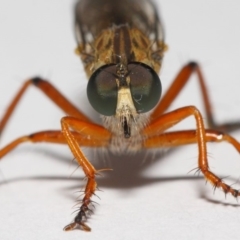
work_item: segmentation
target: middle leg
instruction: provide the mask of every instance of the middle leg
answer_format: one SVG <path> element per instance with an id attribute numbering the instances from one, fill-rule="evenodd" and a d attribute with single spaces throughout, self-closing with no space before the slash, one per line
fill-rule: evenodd
<path id="1" fill-rule="evenodd" d="M 72 134 L 80 146 L 95 147 L 103 147 L 107 146 L 109 142 L 110 134 L 106 129 L 96 124 L 82 121 L 79 120 L 79 126 L 81 126 L 81 133 L 75 132 L 73 130 Z M 63 144 L 67 144 L 66 138 L 64 136 L 61 130 L 48 130 L 47 131 L 43 131 L 37 132 L 27 135 L 20 137 L 11 142 L 0 150 L 0 159 L 1 159 L 7 154 L 12 151 L 18 146 L 21 144 L 26 142 L 37 143 L 43 142 L 48 143 Z"/>

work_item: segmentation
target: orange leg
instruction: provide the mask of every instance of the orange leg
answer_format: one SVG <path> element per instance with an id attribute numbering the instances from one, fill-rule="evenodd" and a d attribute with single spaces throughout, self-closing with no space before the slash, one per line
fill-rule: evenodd
<path id="1" fill-rule="evenodd" d="M 201 115 L 199 111 L 194 107 L 191 106 L 178 109 L 169 113 L 162 115 L 143 130 L 143 134 L 147 137 L 143 144 L 143 146 L 146 148 L 170 146 L 176 146 L 193 143 L 197 143 L 199 155 L 198 160 L 198 166 L 207 181 L 208 181 L 216 188 L 222 188 L 225 194 L 230 193 L 235 197 L 240 196 L 239 192 L 223 182 L 222 179 L 210 171 L 207 158 L 206 142 L 211 141 L 221 142 L 222 141 L 226 141 L 234 146 L 237 151 L 240 152 L 240 143 L 238 142 L 232 137 L 226 134 L 217 131 L 204 129 L 203 120 Z M 182 120 L 190 115 L 194 115 L 196 122 L 196 130 L 190 130 L 184 131 L 162 133 Z"/>
<path id="2" fill-rule="evenodd" d="M 62 133 L 62 131 L 50 130 L 48 131 L 44 131 L 33 133 L 29 135 L 23 136 L 16 139 L 10 143 L 0 150 L 0 159 L 1 159 L 7 154 L 13 150 L 19 145 L 25 142 L 39 143 L 42 142 L 61 144 L 67 144 L 66 140 Z M 82 133 L 80 134 L 76 132 L 72 132 L 72 133 L 74 137 L 77 141 L 80 146 L 93 147 L 104 147 L 108 145 L 109 141 L 109 139 L 107 138 L 95 136 L 94 134 L 91 134 L 91 138 L 87 137 L 88 136 L 87 132 L 85 135 Z"/>
<path id="3" fill-rule="evenodd" d="M 82 200 L 82 204 L 76 217 L 75 218 L 73 223 L 71 223 L 64 228 L 65 232 L 71 230 L 79 226 L 83 228 L 83 230 L 88 231 L 92 230 L 83 222 L 83 218 L 86 218 L 86 214 L 89 210 L 89 205 L 91 202 L 91 197 L 95 192 L 97 185 L 95 178 L 95 176 L 98 172 L 93 166 L 87 159 L 80 148 L 78 142 L 70 128 L 75 131 L 81 133 L 84 131 L 88 134 L 87 137 L 91 137 L 94 133 L 97 139 L 109 140 L 111 136 L 110 132 L 102 127 L 97 126 L 97 127 L 90 126 L 84 129 L 82 123 L 78 118 L 72 117 L 65 117 L 61 119 L 62 132 L 73 155 L 78 163 L 82 168 L 87 178 L 87 183 L 85 188 L 84 197 Z"/>
<path id="4" fill-rule="evenodd" d="M 0 134 L 2 133 L 8 121 L 17 105 L 29 86 L 33 85 L 35 86 L 43 92 L 47 96 L 59 107 L 67 114 L 73 116 L 77 117 L 81 120 L 88 122 L 91 122 L 86 116 L 71 103 L 52 85 L 48 82 L 38 77 L 36 77 L 26 81 L 16 95 L 13 100 L 8 107 L 4 116 L 0 122 Z"/>
<path id="5" fill-rule="evenodd" d="M 44 142 L 64 144 L 68 144 L 75 158 L 78 163 L 82 168 L 88 180 L 85 190 L 85 195 L 82 202 L 79 212 L 75 218 L 73 223 L 70 224 L 63 229 L 67 231 L 71 230 L 80 225 L 86 232 L 92 230 L 83 222 L 83 218 L 85 218 L 86 214 L 89 210 L 89 205 L 91 202 L 91 197 L 94 193 L 96 189 L 97 185 L 95 180 L 95 176 L 98 172 L 87 159 L 79 147 L 79 145 L 83 146 L 98 147 L 107 147 L 111 136 L 110 132 L 104 128 L 96 124 L 88 123 L 85 122 L 73 117 L 64 117 L 61 122 L 62 124 L 62 131 L 47 131 L 39 132 L 25 136 L 19 138 L 9 144 L 0 150 L 0 159 L 5 155 L 11 151 L 21 143 L 29 141 L 34 143 L 39 142 Z M 70 131 L 69 127 L 70 127 L 74 130 Z"/>
<path id="6" fill-rule="evenodd" d="M 164 133 L 158 136 L 154 136 L 149 138 L 144 141 L 144 148 L 148 148 L 167 147 L 174 147 L 189 144 L 193 144 L 197 142 L 196 134 L 196 130 L 185 130 L 181 131 L 177 131 Z M 229 135 L 219 131 L 206 129 L 205 134 L 206 142 L 227 142 L 230 144 L 240 153 L 240 144 L 236 139 Z"/>
<path id="7" fill-rule="evenodd" d="M 82 205 L 77 215 L 74 220 L 74 222 L 65 227 L 64 230 L 70 230 L 80 225 L 85 231 L 90 231 L 90 228 L 82 221 L 89 209 L 89 205 L 91 201 L 90 197 L 94 194 L 97 184 L 95 180 L 95 176 L 98 172 L 87 159 L 79 147 L 79 145 L 83 146 L 98 147 L 106 147 L 109 143 L 111 133 L 103 127 L 93 123 L 61 94 L 57 89 L 48 82 L 39 78 L 34 78 L 25 82 L 21 89 L 18 92 L 8 108 L 3 118 L 0 123 L 0 134 L 2 132 L 17 105 L 29 86 L 34 85 L 44 93 L 58 106 L 67 114 L 73 117 L 66 117 L 62 119 L 62 131 L 44 131 L 21 137 L 15 140 L 0 150 L 0 159 L 20 144 L 27 141 L 34 142 L 46 142 L 68 144 L 79 165 L 81 166 L 88 180 L 85 190 L 85 195 L 82 201 Z M 71 132 L 69 128 L 73 130 Z"/>
<path id="8" fill-rule="evenodd" d="M 212 108 L 204 79 L 202 72 L 199 65 L 195 62 L 190 62 L 182 68 L 175 78 L 175 79 L 161 100 L 158 105 L 152 113 L 150 117 L 152 121 L 159 117 L 168 109 L 171 104 L 176 98 L 190 78 L 190 76 L 194 73 L 196 73 L 199 81 L 200 86 L 200 90 L 202 94 L 208 126 L 212 129 L 216 129 L 229 132 L 229 131 L 233 131 L 240 128 L 240 124 L 239 122 L 235 122 L 227 123 L 219 125 L 215 123 L 213 115 Z"/>

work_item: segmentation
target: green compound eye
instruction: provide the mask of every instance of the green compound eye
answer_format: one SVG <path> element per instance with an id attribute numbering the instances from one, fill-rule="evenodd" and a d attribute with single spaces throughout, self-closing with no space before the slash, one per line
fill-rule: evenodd
<path id="1" fill-rule="evenodd" d="M 95 110 L 101 114 L 106 116 L 110 116 L 115 115 L 117 103 L 118 89 L 117 90 L 116 75 L 116 65 L 105 65 L 94 72 L 90 78 L 87 87 L 87 95 L 90 103 Z"/>
<path id="2" fill-rule="evenodd" d="M 129 85 L 134 105 L 138 113 L 143 113 L 148 111 L 155 107 L 159 100 L 161 95 L 161 83 L 159 78 L 156 72 L 152 68 L 145 64 L 136 62 L 128 64 L 128 73 L 126 77 L 129 77 L 130 81 Z M 110 116 L 115 115 L 116 111 L 118 93 L 118 89 L 116 81 L 117 77 L 116 75 L 117 67 L 114 63 L 114 65 L 106 65 L 96 70 L 92 75 L 89 80 L 87 88 L 87 95 L 90 103 L 95 110 L 101 114 L 106 116 Z"/>
<path id="3" fill-rule="evenodd" d="M 142 113 L 147 112 L 156 106 L 160 98 L 162 89 L 160 79 L 158 75 L 152 68 L 145 64 L 137 62 L 133 62 L 133 63 L 128 64 L 128 75 L 130 78 L 130 89 L 132 96 L 133 102 L 138 113 Z"/>

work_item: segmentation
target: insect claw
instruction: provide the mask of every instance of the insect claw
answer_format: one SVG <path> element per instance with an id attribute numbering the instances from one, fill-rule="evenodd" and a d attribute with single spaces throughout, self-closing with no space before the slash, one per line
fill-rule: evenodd
<path id="1" fill-rule="evenodd" d="M 63 230 L 66 231 L 70 231 L 76 228 L 77 227 L 77 223 L 74 222 L 74 223 L 69 224 L 64 227 Z"/>
<path id="2" fill-rule="evenodd" d="M 84 223 L 82 222 L 78 223 L 74 222 L 69 224 L 62 229 L 65 231 L 71 231 L 79 227 L 80 228 L 85 231 L 88 232 L 92 231 L 91 230 L 91 228 Z"/>
<path id="3" fill-rule="evenodd" d="M 82 229 L 85 231 L 90 232 L 91 230 L 91 228 L 82 222 L 78 224 L 82 227 Z"/>

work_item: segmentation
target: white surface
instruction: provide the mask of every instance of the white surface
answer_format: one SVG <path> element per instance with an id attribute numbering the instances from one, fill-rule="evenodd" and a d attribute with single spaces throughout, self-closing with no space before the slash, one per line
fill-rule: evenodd
<path id="1" fill-rule="evenodd" d="M 99 186 L 102 191 L 97 193 L 101 200 L 94 198 L 97 202 L 95 213 L 87 222 L 92 229 L 91 233 L 79 231 L 63 232 L 62 228 L 71 221 L 75 215 L 70 215 L 79 190 L 84 185 L 82 170 L 75 171 L 76 165 L 71 163 L 72 157 L 66 146 L 24 144 L 1 160 L 0 167 L 0 240 L 19 239 L 98 239 L 209 239 L 238 239 L 240 217 L 239 204 L 230 196 L 224 199 L 224 194 L 219 190 L 213 195 L 212 187 L 207 183 L 206 187 L 203 179 L 187 172 L 197 166 L 197 147 L 193 145 L 177 149 L 171 153 L 157 158 L 150 155 L 133 157 L 117 157 L 109 156 L 106 161 L 96 161 L 95 166 L 115 168 L 113 172 L 106 172 L 99 179 Z M 97 115 L 91 110 L 86 98 L 85 87 L 87 82 L 79 59 L 72 53 L 75 46 L 71 25 L 73 1 L 66 0 L 62 1 L 24 0 L 18 1 L 0 0 L 0 117 L 10 100 L 26 78 L 39 75 L 47 78 L 77 105 L 90 116 L 97 119 Z M 190 60 L 196 60 L 201 63 L 214 107 L 216 118 L 220 123 L 225 120 L 240 119 L 239 102 L 240 57 L 239 1 L 192 1 L 188 0 L 176 1 L 161 0 L 160 5 L 166 32 L 166 39 L 169 46 L 161 75 L 164 89 L 168 86 L 181 66 Z M 1 147 L 17 137 L 26 134 L 45 129 L 59 129 L 59 120 L 64 114 L 33 87 L 26 95 L 10 122 L 1 139 Z M 215 172 L 237 179 L 240 171 L 239 157 L 235 150 L 226 144 L 211 144 L 208 149 L 210 164 Z M 194 78 L 174 104 L 173 108 L 193 104 L 203 110 L 197 82 Z M 92 151 L 86 154 L 92 159 L 99 159 Z M 185 122 L 185 127 L 194 127 L 194 121 Z M 240 139 L 240 134 L 233 135 Z"/>

